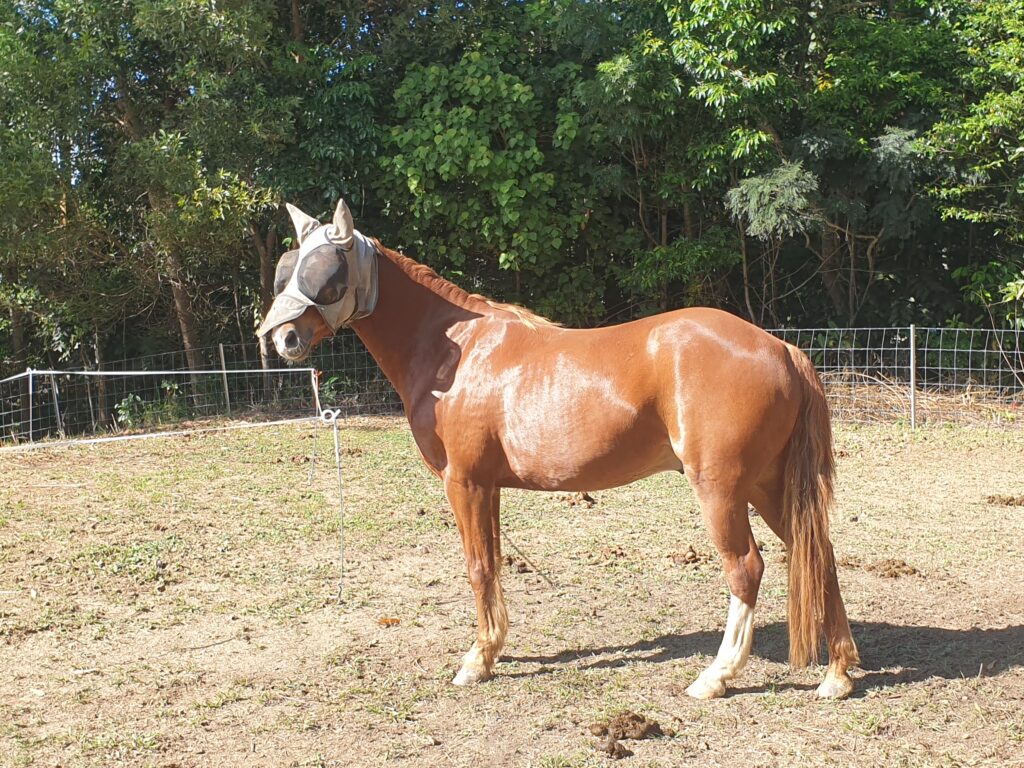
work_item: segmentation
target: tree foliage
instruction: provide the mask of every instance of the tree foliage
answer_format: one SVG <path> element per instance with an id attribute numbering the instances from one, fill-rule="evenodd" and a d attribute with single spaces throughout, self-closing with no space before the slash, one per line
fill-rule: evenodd
<path id="1" fill-rule="evenodd" d="M 1020 319 L 1024 232 L 1024 63 L 1024 1 L 822 0 L 793 4 L 774 0 L 476 0 L 325 2 L 318 0 L 15 0 L 0 9 L 0 319 L 0 366 L 79 363 L 250 338 L 269 297 L 273 262 L 291 236 L 283 200 L 323 214 L 345 195 L 364 229 L 476 290 L 523 303 L 564 322 L 595 325 L 695 303 L 723 306 L 764 324 L 955 322 Z"/>

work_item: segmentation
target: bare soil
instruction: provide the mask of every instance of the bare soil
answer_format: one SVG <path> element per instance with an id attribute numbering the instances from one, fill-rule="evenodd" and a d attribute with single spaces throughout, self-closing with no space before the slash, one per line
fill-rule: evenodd
<path id="1" fill-rule="evenodd" d="M 691 492 L 679 475 L 665 475 L 586 497 L 503 492 L 504 584 L 513 628 L 495 680 L 466 690 L 449 683 L 474 635 L 475 616 L 456 530 L 438 482 L 423 468 L 406 427 L 398 420 L 348 421 L 342 431 L 345 492 L 343 591 L 339 604 L 340 517 L 331 432 L 325 427 L 285 426 L 0 455 L 0 766 L 137 766 L 603 766 L 617 755 L 622 766 L 1024 766 L 1024 509 L 1000 501 L 1024 495 L 1024 431 L 839 426 L 839 498 L 832 523 L 842 587 L 863 660 L 852 700 L 821 702 L 813 695 L 824 669 L 790 670 L 786 664 L 785 552 L 761 520 L 751 517 L 766 564 L 751 662 L 723 700 L 699 703 L 683 692 L 717 651 L 729 601 L 722 572 Z M 597 738 L 590 729 L 625 713 L 657 723 L 662 735 L 643 739 Z"/>

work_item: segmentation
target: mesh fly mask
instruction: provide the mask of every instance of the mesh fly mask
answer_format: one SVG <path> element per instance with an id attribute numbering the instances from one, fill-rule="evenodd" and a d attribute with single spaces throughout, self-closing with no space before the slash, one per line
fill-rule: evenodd
<path id="1" fill-rule="evenodd" d="M 256 333 L 260 337 L 282 324 L 298 318 L 310 305 L 315 307 L 334 332 L 352 321 L 368 316 L 376 305 L 378 294 L 376 245 L 353 229 L 349 238 L 338 239 L 336 229 L 329 224 L 317 228 L 302 240 L 299 249 L 285 252 L 277 264 L 274 288 L 276 298 Z"/>

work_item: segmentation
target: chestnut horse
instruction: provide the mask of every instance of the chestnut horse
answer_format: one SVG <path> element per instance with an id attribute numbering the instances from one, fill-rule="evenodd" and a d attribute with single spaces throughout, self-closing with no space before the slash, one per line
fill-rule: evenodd
<path id="1" fill-rule="evenodd" d="M 338 254 L 350 253 L 354 237 L 372 249 L 377 291 L 358 319 L 328 321 L 312 297 L 266 327 L 282 357 L 298 361 L 339 326 L 349 323 L 399 393 L 417 445 L 428 468 L 442 480 L 458 526 L 478 615 L 478 633 L 453 682 L 462 686 L 490 679 L 506 639 L 508 620 L 500 581 L 499 498 L 501 487 L 556 491 L 590 491 L 616 487 L 664 470 L 684 473 L 694 489 L 709 533 L 722 558 L 731 595 L 724 637 L 716 658 L 686 690 L 692 697 L 719 698 L 747 661 L 753 634 L 753 613 L 764 566 L 748 520 L 748 502 L 788 548 L 790 664 L 801 667 L 817 660 L 823 633 L 830 661 L 817 695 L 843 699 L 854 690 L 847 668 L 859 661 L 838 585 L 828 523 L 834 469 L 830 418 L 819 378 L 803 352 L 731 314 L 708 308 L 681 309 L 612 327 L 585 330 L 561 328 L 523 309 L 469 294 L 424 266 L 356 233 L 347 207 L 340 201 L 331 224 L 323 225 L 290 206 L 300 238 L 300 263 L 305 246 L 322 248 L 325 241 L 343 245 Z M 339 283 L 326 293 L 335 298 L 350 289 Z M 345 269 L 326 270 L 343 284 Z"/>

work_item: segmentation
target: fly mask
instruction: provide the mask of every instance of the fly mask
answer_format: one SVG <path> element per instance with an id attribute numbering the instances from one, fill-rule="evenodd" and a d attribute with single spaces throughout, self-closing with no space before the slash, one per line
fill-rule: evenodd
<path id="1" fill-rule="evenodd" d="M 372 313 L 378 299 L 377 252 L 375 244 L 354 229 L 351 213 L 344 201 L 340 199 L 331 224 L 323 225 L 291 204 L 286 205 L 296 230 L 299 248 L 285 253 L 278 262 L 275 277 L 275 299 L 257 332 L 260 337 L 281 325 L 297 318 L 311 305 L 318 310 L 326 323 L 334 331 Z"/>

